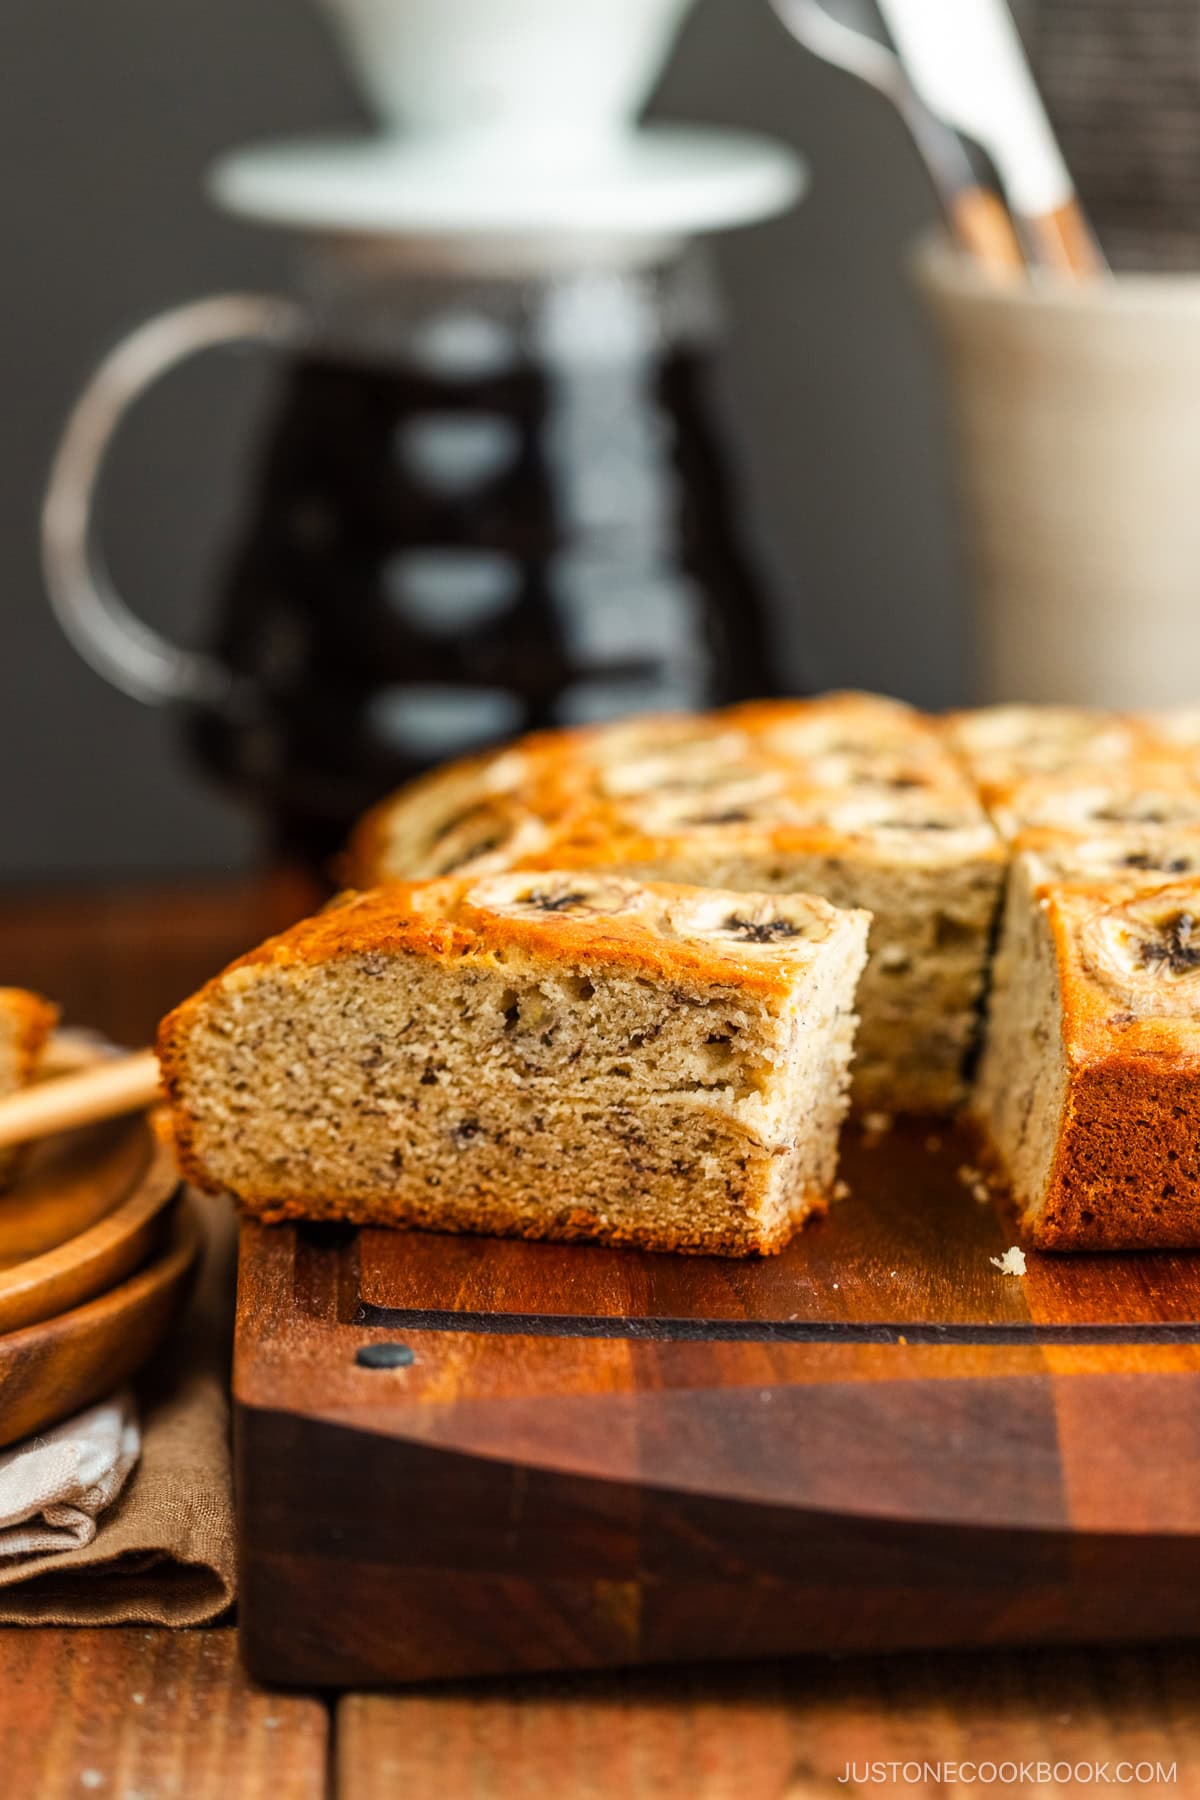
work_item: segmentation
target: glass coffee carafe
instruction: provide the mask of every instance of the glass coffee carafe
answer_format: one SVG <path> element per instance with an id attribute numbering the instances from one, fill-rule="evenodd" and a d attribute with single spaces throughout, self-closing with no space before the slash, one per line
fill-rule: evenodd
<path id="1" fill-rule="evenodd" d="M 616 14 L 588 1 L 594 44 L 585 67 L 577 27 L 537 1 L 537 69 L 500 25 L 531 15 L 529 0 L 461 0 L 481 34 L 468 42 L 430 0 L 379 0 L 354 8 L 330 1 L 376 91 L 386 65 L 386 135 L 335 145 L 267 146 L 231 157 L 215 176 L 218 201 L 256 224 L 291 229 L 300 252 L 296 298 L 227 296 L 189 304 L 142 327 L 105 361 L 77 404 L 55 464 L 44 516 L 44 558 L 51 601 L 74 644 L 104 675 L 139 700 L 172 704 L 203 767 L 255 803 L 279 849 L 322 862 L 370 802 L 429 765 L 533 728 L 589 723 L 625 713 L 707 705 L 772 690 L 763 600 L 704 393 L 717 316 L 695 233 L 768 215 L 792 201 L 800 181 L 791 153 L 739 135 L 626 123 L 687 0 L 642 0 Z M 202 651 L 176 649 L 126 609 L 92 550 L 93 499 L 107 447 L 128 406 L 175 362 L 213 345 L 250 337 L 275 346 L 283 366 Z M 476 109 L 485 73 L 493 107 L 482 136 Z M 602 49 L 612 58 L 611 82 L 597 89 L 594 64 Z M 637 26 L 647 41 L 631 60 L 628 34 Z M 588 105 L 563 103 L 568 78 Z"/>

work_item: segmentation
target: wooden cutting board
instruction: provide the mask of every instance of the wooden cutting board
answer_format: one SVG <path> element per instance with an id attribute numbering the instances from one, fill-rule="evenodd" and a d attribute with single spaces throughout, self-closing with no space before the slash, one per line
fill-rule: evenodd
<path id="1" fill-rule="evenodd" d="M 743 1262 L 337 1228 L 243 1226 L 234 1373 L 243 1645 L 261 1679 L 336 1685 L 813 1651 L 1193 1636 L 1200 1567 L 1200 1256 L 1030 1257 L 1024 1280 L 993 1265 L 1014 1239 L 1000 1207 L 975 1198 L 967 1142 L 906 1124 L 873 1143 L 851 1130 L 842 1165 L 853 1195 L 774 1260 Z"/>

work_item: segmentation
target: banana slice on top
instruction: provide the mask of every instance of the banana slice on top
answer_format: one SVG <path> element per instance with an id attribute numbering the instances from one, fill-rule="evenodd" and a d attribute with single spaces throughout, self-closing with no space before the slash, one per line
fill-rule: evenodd
<path id="1" fill-rule="evenodd" d="M 1178 883 L 1097 912 L 1084 926 L 1079 943 L 1083 959 L 1091 974 L 1120 999 L 1129 1011 L 1139 1017 L 1200 1016 L 1200 886 Z"/>

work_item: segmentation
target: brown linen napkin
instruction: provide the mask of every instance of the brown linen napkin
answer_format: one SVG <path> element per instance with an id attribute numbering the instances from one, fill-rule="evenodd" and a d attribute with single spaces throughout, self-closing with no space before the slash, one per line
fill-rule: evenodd
<path id="1" fill-rule="evenodd" d="M 142 1417 L 142 1451 L 139 1465 L 88 1545 L 51 1554 L 0 1559 L 0 1624 L 98 1625 L 139 1623 L 187 1627 L 212 1621 L 231 1605 L 236 1590 L 229 1419 L 229 1372 L 237 1233 L 231 1206 L 204 1200 L 209 1236 L 193 1302 L 180 1328 L 137 1384 Z"/>

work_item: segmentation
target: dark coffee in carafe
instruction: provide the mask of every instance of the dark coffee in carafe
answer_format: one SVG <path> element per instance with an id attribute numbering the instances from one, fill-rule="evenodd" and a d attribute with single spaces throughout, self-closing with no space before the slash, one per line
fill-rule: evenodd
<path id="1" fill-rule="evenodd" d="M 318 340 L 287 369 L 225 589 L 216 652 L 237 676 L 227 701 L 195 712 L 193 738 L 207 766 L 257 799 L 286 850 L 324 859 L 371 800 L 433 763 L 532 728 L 592 722 L 627 712 L 708 705 L 771 690 L 762 593 L 740 533 L 721 445 L 710 423 L 704 384 L 713 335 L 701 274 L 693 260 L 648 268 L 594 267 L 512 278 L 448 277 L 377 265 L 356 268 L 343 253 L 317 301 Z"/>

